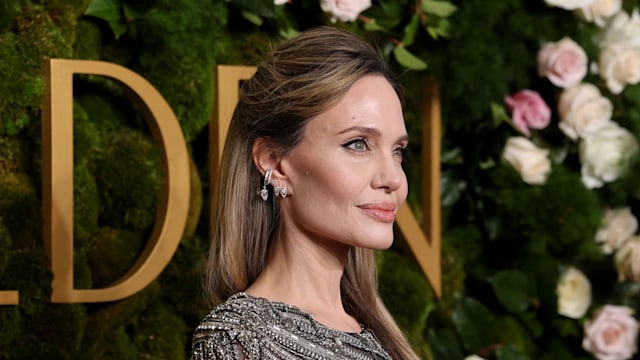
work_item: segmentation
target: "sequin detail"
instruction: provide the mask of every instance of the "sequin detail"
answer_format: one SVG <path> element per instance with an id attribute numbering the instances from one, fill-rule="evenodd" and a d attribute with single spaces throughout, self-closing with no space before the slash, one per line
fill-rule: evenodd
<path id="1" fill-rule="evenodd" d="M 192 360 L 209 360 L 213 359 L 230 360 L 253 360 L 262 359 L 295 360 L 304 359 L 327 360 L 392 360 L 371 331 L 364 327 L 360 333 L 349 333 L 330 328 L 317 322 L 310 314 L 294 306 L 249 295 L 245 293 L 238 293 L 209 313 L 201 322 L 194 333 L 192 347 Z"/>

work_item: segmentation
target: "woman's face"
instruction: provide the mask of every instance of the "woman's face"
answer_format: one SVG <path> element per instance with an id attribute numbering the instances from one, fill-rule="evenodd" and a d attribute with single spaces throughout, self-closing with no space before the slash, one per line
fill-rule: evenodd
<path id="1" fill-rule="evenodd" d="M 341 100 L 327 111 L 311 119 L 305 129 L 303 138 L 281 163 L 281 170 L 286 177 L 291 195 L 280 202 L 283 211 L 284 229 L 287 237 L 296 238 L 300 236 L 317 241 L 338 242 L 345 245 L 377 249 L 389 248 L 393 240 L 393 224 L 398 207 L 405 201 L 407 194 L 407 182 L 402 163 L 408 140 L 400 102 L 393 88 L 384 77 L 377 75 L 367 75 L 356 82 Z"/>

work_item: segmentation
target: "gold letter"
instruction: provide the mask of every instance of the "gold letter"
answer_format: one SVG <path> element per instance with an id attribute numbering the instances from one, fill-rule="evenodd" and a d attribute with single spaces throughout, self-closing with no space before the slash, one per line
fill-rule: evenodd
<path id="1" fill-rule="evenodd" d="M 173 112 L 164 99 L 150 83 L 137 74 L 119 65 L 97 61 L 49 59 L 44 62 L 46 85 L 42 117 L 44 238 L 53 274 L 51 302 L 58 303 L 99 302 L 119 300 L 134 294 L 142 289 L 155 279 L 169 262 L 179 244 L 186 222 L 190 197 L 189 158 L 180 126 Z M 141 255 L 131 269 L 121 278 L 106 288 L 74 290 L 73 257 L 73 74 L 91 74 L 114 78 L 130 88 L 138 96 L 146 109 L 144 114 L 155 140 L 160 144 L 163 152 L 165 175 L 162 195 L 158 208 L 156 220 L 150 239 Z"/>
<path id="2" fill-rule="evenodd" d="M 424 101 L 423 136 L 423 152 L 422 156 L 423 166 L 423 187 L 424 191 L 423 203 L 428 206 L 423 224 L 424 232 L 421 228 L 407 202 L 397 212 L 397 224 L 406 239 L 411 250 L 437 297 L 441 297 L 441 280 L 440 189 L 440 97 L 436 83 L 427 82 Z M 235 105 L 238 100 L 238 94 L 239 82 L 250 78 L 255 71 L 255 67 L 219 65 L 217 69 L 217 110 L 216 117 L 210 127 L 210 174 L 215 174 Z"/>

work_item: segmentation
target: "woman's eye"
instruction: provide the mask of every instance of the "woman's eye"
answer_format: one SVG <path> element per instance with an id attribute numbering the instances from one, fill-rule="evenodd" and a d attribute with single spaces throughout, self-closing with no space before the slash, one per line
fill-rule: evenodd
<path id="1" fill-rule="evenodd" d="M 355 139 L 348 142 L 343 145 L 345 147 L 352 150 L 359 151 L 364 151 L 368 149 L 368 144 L 366 140 L 361 138 L 359 139 Z"/>
<path id="2" fill-rule="evenodd" d="M 393 154 L 395 156 L 397 156 L 404 160 L 407 158 L 408 154 L 408 149 L 404 147 L 399 147 L 394 149 Z"/>

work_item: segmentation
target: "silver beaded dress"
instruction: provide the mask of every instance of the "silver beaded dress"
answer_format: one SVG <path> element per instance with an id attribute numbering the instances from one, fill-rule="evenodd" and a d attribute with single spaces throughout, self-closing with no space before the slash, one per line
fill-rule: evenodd
<path id="1" fill-rule="evenodd" d="M 364 327 L 360 333 L 344 332 L 330 328 L 318 322 L 308 313 L 294 306 L 257 297 L 242 292 L 231 296 L 228 300 L 211 311 L 201 322 L 194 333 L 192 347 L 192 360 L 209 360 L 213 359 L 236 360 L 276 359 L 281 360 L 306 359 L 329 360 L 392 360 L 371 331 Z"/>

